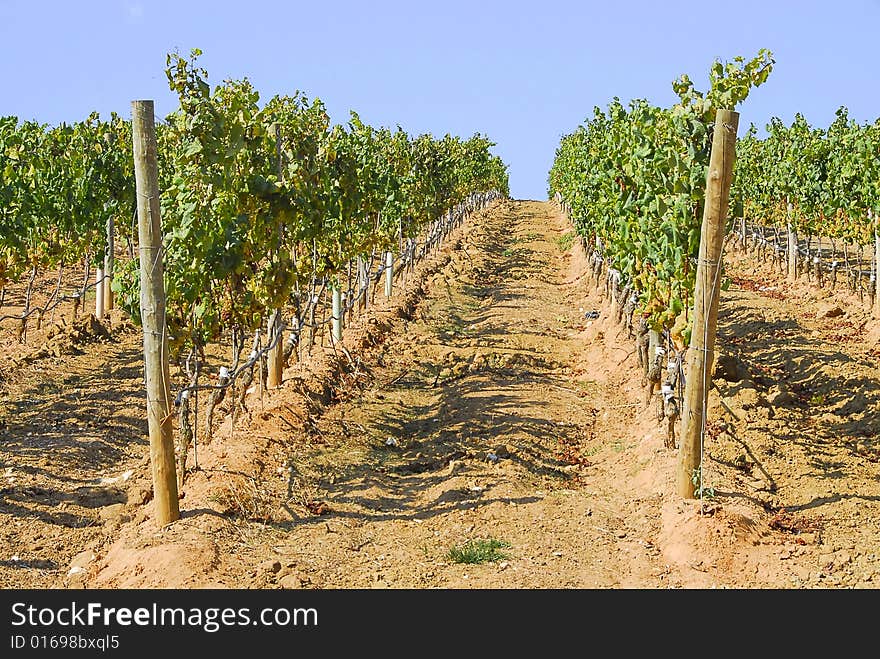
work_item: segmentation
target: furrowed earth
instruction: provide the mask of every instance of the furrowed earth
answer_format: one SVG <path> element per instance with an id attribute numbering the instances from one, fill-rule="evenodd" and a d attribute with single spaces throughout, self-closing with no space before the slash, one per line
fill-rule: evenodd
<path id="1" fill-rule="evenodd" d="M 703 462 L 703 497 L 691 501 L 675 494 L 678 449 L 665 446 L 666 422 L 658 419 L 656 395 L 648 401 L 635 348 L 565 217 L 550 202 L 502 200 L 471 217 L 435 252 L 397 283 L 389 301 L 381 294 L 346 327 L 342 342 L 287 365 L 281 387 L 269 390 L 256 383 L 237 422 L 218 410 L 211 441 L 204 435 L 204 411 L 180 496 L 181 519 L 161 529 L 154 520 L 140 332 L 118 310 L 103 324 L 82 313 L 77 321 L 48 319 L 19 343 L 12 323 L 3 323 L 0 340 L 0 588 L 471 588 L 475 589 L 870 588 L 880 587 L 880 326 L 864 302 L 845 290 L 790 282 L 769 264 L 729 242 L 723 258 L 731 285 L 722 293 Z M 468 541 L 493 551 L 484 562 L 460 562 Z"/>

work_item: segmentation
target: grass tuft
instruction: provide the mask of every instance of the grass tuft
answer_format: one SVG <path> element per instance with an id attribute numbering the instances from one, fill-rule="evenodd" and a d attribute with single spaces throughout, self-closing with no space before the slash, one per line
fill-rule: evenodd
<path id="1" fill-rule="evenodd" d="M 571 250 L 575 236 L 575 232 L 570 231 L 561 235 L 557 238 L 557 242 L 560 249 L 565 252 Z"/>
<path id="2" fill-rule="evenodd" d="M 501 550 L 511 547 L 509 542 L 490 538 L 488 539 L 472 539 L 461 545 L 451 548 L 446 556 L 448 561 L 461 564 L 475 564 L 503 560 L 510 557 Z"/>

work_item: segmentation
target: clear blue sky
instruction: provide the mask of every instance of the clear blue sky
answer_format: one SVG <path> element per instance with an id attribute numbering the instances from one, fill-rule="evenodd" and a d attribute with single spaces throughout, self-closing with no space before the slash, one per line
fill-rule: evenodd
<path id="1" fill-rule="evenodd" d="M 498 144 L 494 150 L 509 166 L 512 197 L 546 199 L 546 178 L 560 136 L 570 132 L 598 106 L 605 108 L 612 98 L 644 98 L 666 107 L 675 101 L 670 82 L 682 72 L 691 76 L 699 90 L 706 89 L 708 68 L 715 58 L 752 57 L 763 47 L 772 50 L 777 63 L 768 81 L 740 107 L 740 135 L 752 121 L 761 129 L 773 115 L 788 123 L 800 111 L 813 126 L 827 127 L 842 104 L 858 122 L 873 121 L 880 115 L 880 73 L 877 34 L 880 23 L 880 0 L 702 2 L 575 1 L 505 2 L 476 0 L 436 2 L 338 1 L 331 2 L 138 0 L 0 0 L 0 113 L 52 124 L 82 120 L 92 111 L 129 117 L 131 99 L 154 99 L 160 118 L 177 106 L 164 75 L 166 53 L 201 48 L 210 83 L 248 77 L 265 99 L 299 90 L 324 101 L 335 122 L 346 122 L 350 108 L 375 126 L 400 126 L 410 133 L 485 134 Z"/>

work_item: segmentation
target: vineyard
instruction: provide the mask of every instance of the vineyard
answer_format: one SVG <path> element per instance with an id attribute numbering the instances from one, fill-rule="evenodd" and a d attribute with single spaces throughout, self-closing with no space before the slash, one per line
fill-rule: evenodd
<path id="1" fill-rule="evenodd" d="M 507 169 L 485 135 L 436 137 L 368 126 L 353 111 L 346 125 L 332 124 L 322 102 L 300 94 L 263 101 L 247 79 L 210 86 L 196 50 L 187 58 L 169 54 L 165 74 L 180 108 L 156 124 L 116 116 L 54 127 L 0 118 L 0 518 L 0 587 L 464 588 L 875 587 L 880 583 L 880 416 L 880 124 L 855 124 L 843 106 L 827 130 L 773 119 L 762 138 L 753 124 L 739 137 L 736 108 L 772 75 L 772 53 L 713 64 L 705 94 L 684 75 L 672 84 L 680 102 L 669 109 L 616 99 L 559 142 L 545 202 L 510 200 Z M 474 544 L 494 550 L 485 561 L 461 559 Z M 161 363 L 152 376 L 150 344 Z M 145 296 L 159 282 L 160 302 Z"/>

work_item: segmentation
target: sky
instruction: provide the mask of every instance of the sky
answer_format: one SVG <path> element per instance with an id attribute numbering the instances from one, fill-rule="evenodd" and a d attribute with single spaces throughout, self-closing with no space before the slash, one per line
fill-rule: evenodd
<path id="1" fill-rule="evenodd" d="M 132 99 L 153 99 L 159 120 L 178 105 L 165 76 L 167 54 L 202 49 L 201 63 L 212 86 L 226 79 L 249 79 L 265 100 L 299 91 L 323 101 L 335 123 L 345 123 L 352 109 L 369 125 L 404 128 L 409 134 L 458 135 L 464 138 L 480 133 L 496 143 L 492 150 L 509 166 L 511 197 L 519 199 L 547 199 L 547 175 L 560 139 L 617 96 L 624 104 L 638 97 L 667 108 L 677 101 L 670 83 L 681 74 L 688 73 L 698 90 L 707 90 L 709 69 L 714 60 L 752 59 L 762 47 L 772 51 L 776 63 L 769 79 L 738 107 L 741 136 L 752 122 L 761 131 L 774 115 L 789 125 L 798 111 L 815 127 L 828 127 L 840 105 L 859 123 L 874 122 L 880 114 L 880 55 L 877 50 L 880 0 L 789 1 L 749 0 L 723 4 L 679 1 L 587 1 L 449 0 L 445 2 L 353 1 L 95 0 L 0 0 L 0 115 L 54 124 L 79 121 L 95 110 L 107 119 L 112 111 L 130 119 Z"/>

